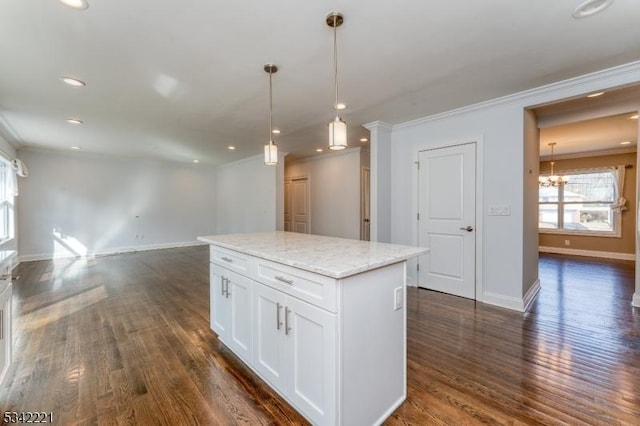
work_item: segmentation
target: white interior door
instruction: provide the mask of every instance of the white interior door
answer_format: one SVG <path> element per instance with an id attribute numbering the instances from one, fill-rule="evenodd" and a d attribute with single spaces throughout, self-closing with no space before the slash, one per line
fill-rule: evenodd
<path id="1" fill-rule="evenodd" d="M 430 253 L 419 258 L 419 286 L 426 288 L 460 296 L 475 299 L 475 214 L 476 144 L 472 143 L 444 148 L 423 151 L 419 153 L 419 217 L 418 225 L 419 233 L 419 245 L 430 248 Z"/>
<path id="2" fill-rule="evenodd" d="M 291 191 L 292 195 L 292 231 L 300 233 L 310 233 L 310 216 L 309 211 L 310 207 L 309 198 L 309 185 L 307 177 L 293 178 L 291 182 L 292 187 Z"/>

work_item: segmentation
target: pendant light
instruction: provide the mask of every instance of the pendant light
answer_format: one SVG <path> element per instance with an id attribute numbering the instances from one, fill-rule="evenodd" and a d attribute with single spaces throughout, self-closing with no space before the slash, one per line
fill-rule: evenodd
<path id="1" fill-rule="evenodd" d="M 264 147 L 264 165 L 277 165 L 278 161 L 278 152 L 276 144 L 273 141 L 272 103 L 272 74 L 277 72 L 278 70 L 277 66 L 272 64 L 264 64 L 264 69 L 269 75 L 269 141 Z"/>
<path id="2" fill-rule="evenodd" d="M 548 144 L 551 148 L 550 175 L 546 177 L 539 177 L 539 186 L 544 187 L 553 187 L 557 186 L 562 185 L 568 182 L 568 179 L 559 175 L 555 175 L 554 170 L 554 163 L 555 165 L 554 156 L 554 146 L 557 144 L 554 142 Z"/>
<path id="3" fill-rule="evenodd" d="M 337 12 L 333 12 L 326 16 L 326 24 L 333 28 L 334 38 L 334 69 L 335 91 L 335 101 L 334 108 L 336 111 L 336 118 L 329 123 L 329 149 L 334 150 L 341 150 L 347 148 L 347 127 L 346 122 L 339 117 L 338 111 L 345 108 L 344 104 L 340 104 L 338 100 L 338 66 L 337 43 L 337 27 L 341 25 L 344 21 L 343 15 Z"/>

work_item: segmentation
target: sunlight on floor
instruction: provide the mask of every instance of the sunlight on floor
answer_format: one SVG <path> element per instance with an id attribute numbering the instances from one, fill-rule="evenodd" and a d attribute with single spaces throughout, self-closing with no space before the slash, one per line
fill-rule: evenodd
<path id="1" fill-rule="evenodd" d="M 75 313 L 83 309 L 93 305 L 108 297 L 105 289 L 102 284 L 101 286 L 79 293 L 34 311 L 22 316 L 23 326 L 23 331 L 31 331 L 48 325 L 59 320 L 64 317 Z"/>

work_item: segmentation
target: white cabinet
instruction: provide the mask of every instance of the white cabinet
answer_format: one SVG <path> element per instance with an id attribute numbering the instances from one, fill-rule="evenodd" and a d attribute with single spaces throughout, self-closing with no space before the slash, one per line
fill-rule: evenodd
<path id="1" fill-rule="evenodd" d="M 6 282 L 0 281 L 0 363 L 0 382 L 2 382 L 11 362 L 11 334 L 12 312 L 11 302 L 12 290 L 12 286 L 10 282 Z"/>
<path id="2" fill-rule="evenodd" d="M 212 263 L 210 273 L 211 292 L 210 317 L 211 327 L 225 344 L 246 362 L 251 360 L 252 339 L 251 326 L 252 311 L 251 306 L 251 280 L 243 276 Z"/>
<path id="3" fill-rule="evenodd" d="M 255 314 L 254 319 L 254 351 L 253 368 L 290 402 L 309 419 L 316 424 L 331 424 L 335 422 L 337 373 L 336 368 L 336 314 L 330 313 L 260 283 L 254 281 L 253 292 Z"/>

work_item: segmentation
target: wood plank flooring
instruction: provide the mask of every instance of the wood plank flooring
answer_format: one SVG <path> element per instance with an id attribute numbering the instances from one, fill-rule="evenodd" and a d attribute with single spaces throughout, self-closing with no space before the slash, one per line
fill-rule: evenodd
<path id="1" fill-rule="evenodd" d="M 15 272 L 20 277 L 14 284 L 14 363 L 0 389 L 1 411 L 53 411 L 54 424 L 159 425 L 305 424 L 303 418 L 232 355 L 209 329 L 208 247 L 191 247 L 79 260 L 63 260 L 22 263 Z M 541 292 L 529 313 L 523 314 L 427 290 L 408 289 L 408 400 L 385 422 L 390 425 L 557 424 L 640 425 L 640 309 L 629 306 L 635 283 L 633 262 L 610 262 L 546 255 L 541 258 Z"/>

